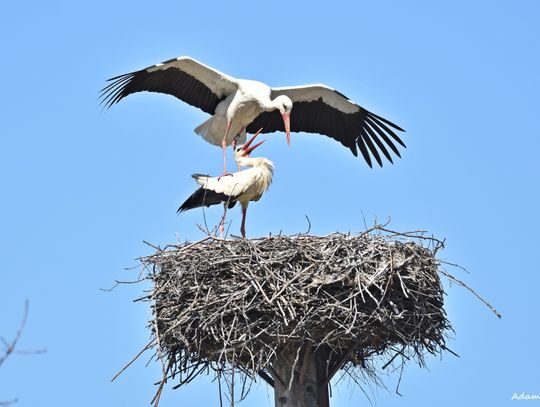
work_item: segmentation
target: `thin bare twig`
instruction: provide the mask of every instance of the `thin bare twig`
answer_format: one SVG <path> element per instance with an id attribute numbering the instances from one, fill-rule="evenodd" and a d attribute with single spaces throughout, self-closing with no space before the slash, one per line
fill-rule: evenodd
<path id="1" fill-rule="evenodd" d="M 443 270 L 439 270 L 440 273 L 444 275 L 451 280 L 455 282 L 469 291 L 474 295 L 490 309 L 498 318 L 502 318 L 502 314 L 497 311 L 493 306 L 479 295 L 475 290 L 471 288 L 462 281 L 453 276 L 447 272 Z"/>
<path id="2" fill-rule="evenodd" d="M 14 354 L 23 355 L 34 355 L 44 353 L 47 351 L 45 349 L 41 349 L 29 351 L 25 350 L 19 350 L 17 347 L 22 334 L 26 324 L 28 316 L 29 305 L 29 301 L 25 300 L 23 316 L 20 323 L 17 331 L 14 338 L 10 341 L 8 341 L 4 338 L 0 336 L 0 340 L 4 346 L 3 355 L 0 356 L 0 367 L 3 365 L 10 355 Z M 10 406 L 18 402 L 18 399 L 11 399 L 13 400 L 0 401 L 0 406 Z"/>

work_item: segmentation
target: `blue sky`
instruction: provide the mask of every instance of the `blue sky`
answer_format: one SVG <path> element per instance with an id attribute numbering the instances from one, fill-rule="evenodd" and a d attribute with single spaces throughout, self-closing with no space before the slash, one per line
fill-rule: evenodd
<path id="1" fill-rule="evenodd" d="M 399 396 L 394 393 L 398 375 L 384 377 L 389 389 L 367 389 L 377 406 L 512 405 L 512 393 L 540 394 L 538 341 L 539 229 L 538 96 L 540 92 L 539 5 L 538 1 L 370 2 L 347 1 L 251 2 L 132 2 L 21 1 L 5 3 L 0 14 L 1 79 L 0 118 L 0 251 L 2 262 L 0 289 L 0 335 L 8 338 L 15 333 L 26 298 L 30 301 L 30 316 L 19 346 L 24 350 L 47 347 L 47 354 L 24 357 L 15 355 L 0 368 L 0 401 L 18 397 L 20 406 L 148 405 L 160 374 L 160 365 L 139 360 L 113 384 L 109 378 L 146 343 L 149 334 L 145 327 L 150 314 L 147 304 L 132 303 L 144 287 L 127 285 L 107 294 L 98 289 L 111 286 L 114 279 L 136 279 L 135 258 L 152 252 L 143 240 L 159 244 L 202 237 L 195 224 L 203 221 L 200 210 L 176 216 L 176 207 L 195 189 L 191 172 L 220 173 L 221 151 L 194 136 L 193 129 L 208 116 L 204 113 L 164 95 L 137 94 L 102 112 L 96 98 L 106 79 L 180 55 L 189 55 L 236 77 L 258 79 L 276 87 L 321 82 L 336 88 L 365 107 L 405 127 L 407 148 L 395 164 L 372 170 L 338 143 L 320 136 L 293 133 L 291 149 L 287 149 L 284 134 L 269 135 L 260 151 L 277 165 L 273 186 L 260 202 L 249 206 L 247 236 L 305 232 L 307 214 L 315 234 L 363 230 L 366 221 L 391 219 L 391 227 L 401 230 L 424 229 L 448 241 L 441 257 L 466 267 L 471 273 L 453 271 L 491 301 L 505 315 L 500 321 L 461 287 L 447 285 L 446 307 L 456 332 L 449 346 L 462 357 L 427 358 L 429 371 L 412 365 L 405 370 Z M 184 389 L 165 391 L 160 405 L 217 405 L 217 386 L 203 377 Z M 365 395 L 346 383 L 334 387 L 332 406 L 368 405 Z M 272 392 L 259 384 L 243 405 L 272 406 Z M 241 213 L 231 210 L 231 232 L 238 233 Z M 218 222 L 219 207 L 207 211 L 208 220 Z"/>

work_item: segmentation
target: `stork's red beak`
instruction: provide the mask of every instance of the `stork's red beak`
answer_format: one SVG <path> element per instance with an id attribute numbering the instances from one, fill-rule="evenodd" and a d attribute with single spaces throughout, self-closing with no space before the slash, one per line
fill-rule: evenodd
<path id="1" fill-rule="evenodd" d="M 252 137 L 253 138 L 249 139 L 242 147 L 243 152 L 244 150 L 244 155 L 246 156 L 248 155 L 259 146 L 265 142 L 267 140 L 264 140 L 250 147 L 251 144 L 260 133 L 263 129 L 262 128 L 256 132 Z"/>
<path id="2" fill-rule="evenodd" d="M 283 119 L 284 123 L 287 140 L 288 145 L 290 148 L 290 112 L 287 112 L 282 114 Z"/>

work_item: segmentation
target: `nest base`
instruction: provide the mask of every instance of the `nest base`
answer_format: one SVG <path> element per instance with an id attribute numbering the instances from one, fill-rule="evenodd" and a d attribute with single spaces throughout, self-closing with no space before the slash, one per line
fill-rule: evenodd
<path id="1" fill-rule="evenodd" d="M 208 237 L 198 242 L 166 247 L 141 260 L 154 287 L 145 299 L 152 302 L 153 318 L 150 324 L 157 356 L 162 360 L 164 373 L 159 392 L 167 380 L 174 379 L 178 386 L 188 383 L 199 374 L 213 370 L 219 378 L 230 376 L 232 372 L 243 372 L 243 389 L 249 390 L 249 383 L 259 375 L 275 387 L 276 401 L 281 400 L 283 406 L 328 406 L 328 382 L 339 369 L 357 379 L 373 379 L 383 359 L 383 367 L 415 360 L 423 367 L 425 353 L 438 354 L 444 350 L 446 333 L 451 328 L 443 308 L 443 291 L 439 275 L 439 263 L 435 257 L 442 244 L 439 240 L 416 233 L 401 234 L 377 227 L 357 236 L 337 233 L 326 236 L 274 236 L 251 240 L 242 239 L 224 240 Z"/>

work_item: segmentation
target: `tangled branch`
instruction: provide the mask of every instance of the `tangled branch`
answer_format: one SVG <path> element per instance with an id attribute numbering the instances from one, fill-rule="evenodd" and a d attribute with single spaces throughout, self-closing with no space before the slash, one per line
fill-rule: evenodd
<path id="1" fill-rule="evenodd" d="M 250 240 L 242 239 L 224 240 L 208 237 L 197 242 L 158 248 L 155 254 L 140 259 L 153 285 L 151 292 L 141 299 L 151 302 L 153 318 L 149 325 L 153 337 L 145 349 L 153 348 L 162 365 L 162 375 L 154 402 L 156 406 L 164 385 L 170 379 L 176 380 L 175 388 L 190 382 L 201 373 L 215 372 L 219 380 L 235 371 L 243 373 L 241 398 L 245 396 L 253 379 L 259 377 L 271 384 L 276 377 L 272 364 L 280 350 L 292 346 L 298 349 L 307 344 L 314 349 L 325 345 L 330 351 L 328 380 L 339 371 L 351 376 L 355 381 L 362 377 L 377 381 L 377 367 L 384 358 L 383 370 L 391 365 L 400 370 L 406 362 L 415 361 L 423 367 L 425 354 L 440 354 L 447 349 L 446 339 L 451 327 L 443 307 L 444 293 L 440 278 L 441 264 L 435 256 L 445 243 L 420 231 L 401 233 L 377 226 L 357 236 L 338 233 L 320 237 L 306 234 L 295 236 L 273 236 Z"/>

